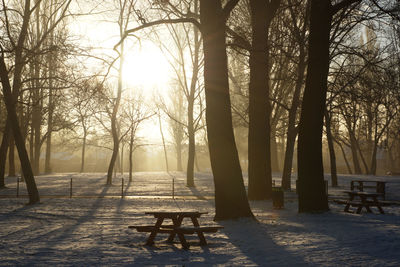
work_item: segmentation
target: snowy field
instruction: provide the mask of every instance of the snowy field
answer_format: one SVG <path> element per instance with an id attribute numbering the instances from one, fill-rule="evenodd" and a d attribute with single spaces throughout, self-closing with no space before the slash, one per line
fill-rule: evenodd
<path id="1" fill-rule="evenodd" d="M 200 218 L 200 224 L 213 224 L 214 208 L 212 175 L 205 173 L 196 174 L 196 189 L 185 188 L 184 174 L 175 172 L 171 173 L 136 173 L 129 184 L 127 175 L 116 177 L 112 186 L 104 187 L 105 174 L 59 174 L 36 177 L 41 197 L 41 204 L 27 206 L 25 184 L 20 184 L 20 198 L 16 198 L 16 178 L 6 178 L 7 189 L 0 189 L 0 266 L 89 266 L 93 265 L 110 266 L 209 266 L 213 265 L 232 266 L 400 266 L 400 205 L 384 207 L 385 214 L 378 214 L 374 207 L 373 214 L 362 213 L 358 214 L 343 212 L 344 206 L 330 202 L 330 211 L 322 214 L 297 214 L 297 200 L 294 192 L 285 193 L 285 209 L 273 210 L 271 201 L 250 202 L 257 221 L 246 219 L 227 221 L 218 223 L 226 227 L 215 234 L 205 234 L 209 245 L 205 247 L 196 246 L 197 236 L 188 236 L 192 245 L 190 250 L 183 250 L 178 241 L 172 245 L 164 242 L 165 235 L 158 236 L 155 247 L 143 246 L 148 234 L 129 229 L 129 225 L 154 224 L 154 218 L 144 214 L 145 211 L 168 210 L 195 210 L 209 212 Z M 362 179 L 386 181 L 387 200 L 400 201 L 400 177 L 384 176 L 379 177 L 361 176 Z M 349 189 L 350 181 L 356 176 L 339 176 L 340 188 L 329 188 L 330 199 L 344 197 L 341 191 Z M 121 198 L 122 178 L 124 178 L 124 198 Z M 174 194 L 176 198 L 172 200 L 172 180 L 174 180 Z M 69 198 L 71 177 L 72 181 L 72 198 Z"/>

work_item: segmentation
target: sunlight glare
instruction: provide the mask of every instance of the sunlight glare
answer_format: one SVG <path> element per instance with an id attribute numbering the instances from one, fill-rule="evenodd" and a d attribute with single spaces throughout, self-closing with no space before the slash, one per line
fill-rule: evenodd
<path id="1" fill-rule="evenodd" d="M 150 42 L 144 42 L 141 47 L 135 47 L 127 50 L 125 54 L 125 59 L 123 73 L 123 80 L 125 84 L 125 87 L 135 87 L 139 86 L 144 88 L 151 87 L 149 88 L 155 87 L 162 89 L 167 87 L 170 76 L 169 72 L 170 68 L 169 64 L 166 58 L 159 48 Z"/>

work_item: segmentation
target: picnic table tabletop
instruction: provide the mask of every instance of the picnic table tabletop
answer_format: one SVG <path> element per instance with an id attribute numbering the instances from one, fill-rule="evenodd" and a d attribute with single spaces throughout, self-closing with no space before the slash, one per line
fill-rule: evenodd
<path id="1" fill-rule="evenodd" d="M 152 215 L 156 218 L 163 217 L 163 218 L 180 217 L 197 217 L 197 218 L 204 214 L 206 214 L 209 212 L 190 211 L 148 211 L 144 213 L 148 215 Z"/>
<path id="2" fill-rule="evenodd" d="M 353 196 L 360 196 L 371 197 L 375 197 L 383 195 L 383 193 L 370 192 L 360 191 L 343 191 L 346 193 Z"/>
<path id="3" fill-rule="evenodd" d="M 369 183 L 367 182 L 374 183 L 387 183 L 387 181 L 375 180 L 366 180 L 358 179 L 354 179 L 350 181 L 355 182 L 356 182 Z"/>

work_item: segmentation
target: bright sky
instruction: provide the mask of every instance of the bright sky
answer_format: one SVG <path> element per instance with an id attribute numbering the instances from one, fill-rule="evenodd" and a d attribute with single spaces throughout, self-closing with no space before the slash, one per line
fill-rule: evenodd
<path id="1" fill-rule="evenodd" d="M 152 96 L 158 92 L 163 96 L 167 95 L 169 83 L 173 74 L 171 67 L 165 55 L 156 44 L 143 38 L 139 40 L 134 37 L 128 37 L 125 46 L 125 57 L 123 69 L 123 85 L 124 91 L 129 90 L 129 93 L 136 92 L 141 92 L 144 98 L 150 103 L 153 101 Z M 72 24 L 72 30 L 81 37 L 80 41 L 86 42 L 89 46 L 97 48 L 92 51 L 97 56 L 104 54 L 114 57 L 118 55 L 112 49 L 119 40 L 119 36 L 118 23 L 112 22 L 110 17 L 109 21 L 104 21 L 90 16 L 88 17 L 79 19 L 76 23 Z M 146 136 L 147 142 L 154 143 L 161 143 L 161 139 L 158 120 L 152 120 L 144 123 L 139 132 L 140 136 Z M 163 121 L 164 134 L 168 136 L 167 123 Z M 112 72 L 112 77 L 117 77 L 117 72 Z M 118 67 L 120 63 L 116 62 L 114 66 Z M 94 69 L 98 65 L 98 61 L 94 65 Z M 140 36 L 139 32 L 136 36 Z"/>
<path id="2" fill-rule="evenodd" d="M 155 46 L 152 42 L 144 41 L 141 46 L 137 46 L 129 49 L 126 53 L 125 58 L 123 76 L 123 81 L 125 82 L 125 86 L 134 87 L 139 86 L 162 89 L 167 86 L 170 79 L 170 67 L 168 62 L 164 55 L 157 46 Z"/>

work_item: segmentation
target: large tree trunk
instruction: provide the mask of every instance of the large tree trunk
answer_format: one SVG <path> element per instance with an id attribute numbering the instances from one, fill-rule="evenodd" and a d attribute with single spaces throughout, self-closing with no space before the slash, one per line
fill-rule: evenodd
<path id="1" fill-rule="evenodd" d="M 331 183 L 333 187 L 337 187 L 338 186 L 338 182 L 336 164 L 336 158 L 333 141 L 331 129 L 331 118 L 326 110 L 325 115 L 325 120 L 326 134 L 328 143 L 330 159 L 331 179 Z"/>
<path id="2" fill-rule="evenodd" d="M 270 125 L 270 116 L 271 108 L 269 102 L 269 65 L 268 38 L 268 31 L 274 12 L 271 12 L 272 5 L 262 0 L 250 1 L 252 32 L 252 47 L 249 60 L 250 70 L 249 97 L 249 123 L 248 146 L 248 173 L 249 177 L 248 194 L 249 199 L 256 200 L 270 199 L 272 187 L 270 139 L 271 130 Z"/>
<path id="3" fill-rule="evenodd" d="M 39 91 L 38 93 L 39 88 L 37 86 L 36 88 L 32 89 L 36 91 L 34 99 L 34 105 L 32 115 L 32 122 L 34 133 L 33 145 L 34 149 L 33 166 L 33 171 L 36 176 L 40 173 L 40 164 L 41 142 L 41 120 L 42 122 L 41 113 L 40 100 Z M 36 79 L 39 80 L 39 78 Z"/>
<path id="4" fill-rule="evenodd" d="M 296 138 L 297 134 L 297 129 L 295 125 L 290 126 L 292 125 L 289 124 L 288 129 L 286 140 L 286 145 L 284 163 L 283 171 L 282 176 L 282 188 L 285 190 L 291 190 L 291 178 L 293 159 L 295 143 Z M 289 115 L 289 121 L 290 119 L 290 113 Z"/>
<path id="5" fill-rule="evenodd" d="M 8 120 L 6 120 L 6 123 L 2 140 L 0 148 L 0 188 L 4 188 L 5 186 L 5 170 L 7 154 L 9 144 L 9 140 L 8 140 L 11 133 L 10 130 L 10 124 Z"/>
<path id="6" fill-rule="evenodd" d="M 53 98 L 53 84 L 52 80 L 53 76 L 53 65 L 54 64 L 50 63 L 50 69 L 49 73 L 50 78 L 49 83 L 48 112 L 48 122 L 47 129 L 46 144 L 45 165 L 45 173 L 51 173 L 51 150 L 52 142 L 53 120 L 54 107 Z M 51 62 L 52 60 L 51 56 L 49 60 Z"/>
<path id="7" fill-rule="evenodd" d="M 194 170 L 196 147 L 195 138 L 195 134 L 196 130 L 194 124 L 194 104 L 196 97 L 196 89 L 198 81 L 199 65 L 199 58 L 201 42 L 199 35 L 198 28 L 194 27 L 194 39 L 193 64 L 193 71 L 191 80 L 190 89 L 187 99 L 188 103 L 188 128 L 187 126 L 189 143 L 188 152 L 187 175 L 187 187 L 195 187 L 194 178 Z M 197 13 L 199 8 L 198 1 L 195 1 L 194 6 L 195 13 Z"/>
<path id="8" fill-rule="evenodd" d="M 84 130 L 83 139 L 81 155 L 81 160 L 80 173 L 83 173 L 84 172 L 85 160 L 86 144 L 87 135 L 87 131 L 85 127 L 84 126 L 83 132 Z"/>
<path id="9" fill-rule="evenodd" d="M 358 157 L 358 153 L 357 148 L 355 144 L 355 139 L 351 133 L 350 134 L 350 146 L 352 154 L 353 165 L 354 169 L 354 173 L 357 174 L 362 174 L 362 173 Z"/>
<path id="10" fill-rule="evenodd" d="M 42 95 L 43 97 L 40 75 L 41 66 L 40 62 L 43 58 L 39 55 L 36 55 L 34 59 L 33 66 L 34 70 L 33 71 L 34 78 L 33 99 L 32 124 L 34 132 L 34 146 L 33 171 L 36 176 L 40 173 L 40 165 L 41 143 L 41 135 L 42 113 Z M 36 2 L 39 4 L 37 8 L 36 6 L 35 13 L 36 20 L 35 23 L 36 28 L 35 34 L 38 41 L 41 36 L 41 31 L 40 26 L 41 22 L 40 15 L 40 2 Z"/>
<path id="11" fill-rule="evenodd" d="M 225 39 L 225 18 L 221 4 L 221 1 L 213 0 L 200 0 L 200 18 L 202 26 L 204 59 L 204 81 L 206 101 L 206 113 L 207 131 L 210 157 L 215 187 L 215 220 L 223 220 L 242 217 L 253 217 L 247 198 L 233 132 L 231 108 L 228 77 L 226 48 Z"/>
<path id="12" fill-rule="evenodd" d="M 163 148 L 165 161 L 166 167 L 166 171 L 169 172 L 169 168 L 168 157 L 166 145 L 164 135 L 162 126 L 161 117 L 159 112 L 158 110 L 158 114 L 159 126 L 160 132 L 162 139 Z"/>
<path id="13" fill-rule="evenodd" d="M 132 182 L 133 164 L 133 152 L 134 134 L 134 130 L 132 127 L 130 135 L 129 148 L 129 182 Z"/>
<path id="14" fill-rule="evenodd" d="M 106 185 L 112 185 L 112 179 L 113 171 L 115 167 L 115 163 L 119 152 L 119 142 L 120 144 L 117 117 L 122 94 L 122 77 L 124 58 L 124 42 L 121 43 L 120 60 L 118 77 L 117 94 L 115 101 L 111 117 L 111 129 L 113 141 L 113 147 L 112 154 L 109 165 L 107 174 L 107 178 Z M 122 33 L 119 34 L 122 36 Z"/>
<path id="15" fill-rule="evenodd" d="M 190 187 L 194 187 L 195 186 L 194 181 L 194 169 L 195 149 L 195 132 L 193 122 L 193 103 L 189 101 L 188 106 L 188 137 L 189 141 L 188 148 L 188 152 L 187 173 L 187 179 L 186 186 Z"/>
<path id="16" fill-rule="evenodd" d="M 296 120 L 298 108 L 300 105 L 300 96 L 303 85 L 304 78 L 306 66 L 306 57 L 305 48 L 303 43 L 299 42 L 299 60 L 297 76 L 294 94 L 293 93 L 292 103 L 289 111 L 288 128 L 286 140 L 286 144 L 284 164 L 282 176 L 282 186 L 284 190 L 291 190 L 291 178 L 293 158 L 295 143 L 298 132 L 298 128 L 296 126 Z"/>
<path id="17" fill-rule="evenodd" d="M 377 144 L 376 140 L 373 144 L 373 148 L 372 152 L 371 159 L 370 174 L 375 175 L 376 175 L 377 165 Z"/>
<path id="18" fill-rule="evenodd" d="M 111 120 L 112 133 L 113 143 L 113 147 L 112 154 L 109 165 L 107 174 L 107 178 L 106 185 L 111 185 L 112 183 L 112 179 L 113 171 L 115 167 L 115 163 L 118 155 L 119 147 L 119 139 L 116 119 L 117 121 L 116 115 L 118 110 L 119 102 L 120 97 L 114 105 L 113 112 Z"/>
<path id="19" fill-rule="evenodd" d="M 330 1 L 312 0 L 311 3 L 310 24 L 309 47 L 308 54 L 309 56 L 305 90 L 303 100 L 299 127 L 298 150 L 298 186 L 299 212 L 319 212 L 329 210 L 327 196 L 325 191 L 325 187 L 322 154 L 322 139 L 323 119 L 326 103 L 327 81 L 329 66 L 329 45 L 331 22 L 330 5 Z"/>
<path id="20" fill-rule="evenodd" d="M 15 143 L 14 138 L 11 134 L 9 137 L 9 151 L 8 164 L 9 162 L 8 176 L 12 177 L 16 176 L 15 159 Z"/>

